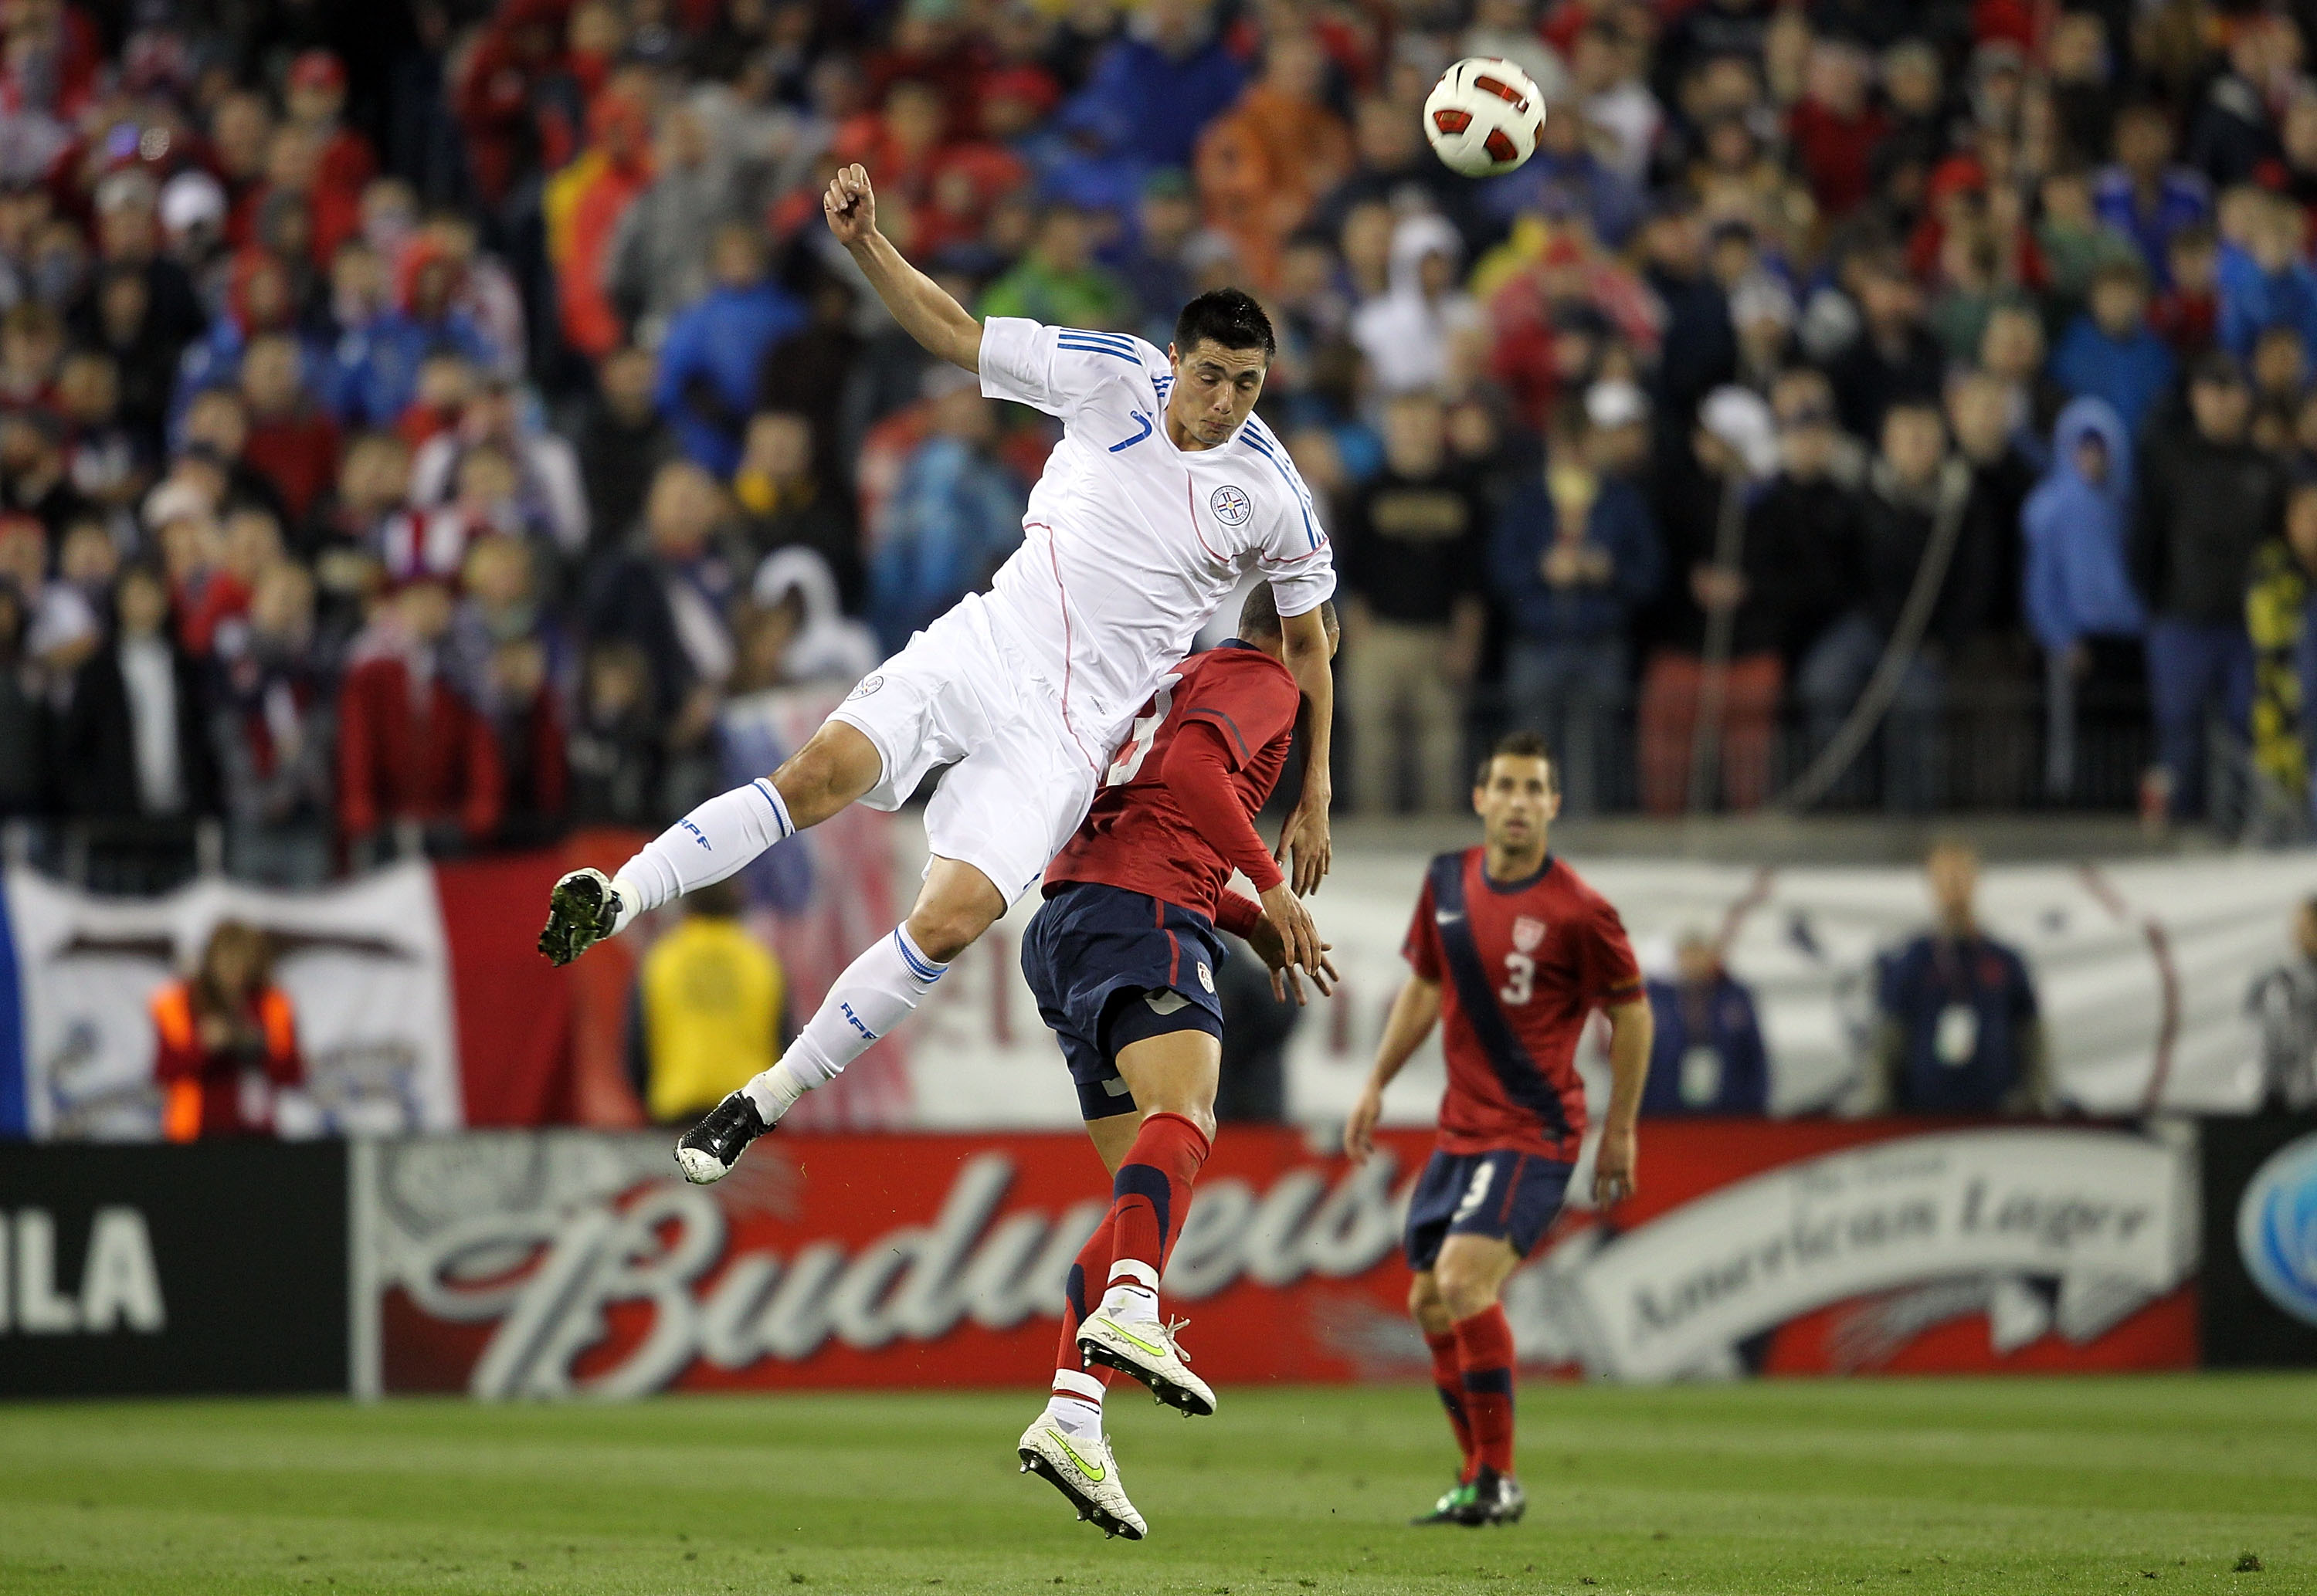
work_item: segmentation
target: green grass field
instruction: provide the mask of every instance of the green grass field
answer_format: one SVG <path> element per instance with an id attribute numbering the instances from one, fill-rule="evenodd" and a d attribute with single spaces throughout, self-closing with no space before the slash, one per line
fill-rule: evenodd
<path id="1" fill-rule="evenodd" d="M 1651 1391 L 1532 1386 L 1525 1394 L 1522 1469 L 1532 1508 L 1522 1526 L 1487 1531 L 1404 1528 L 1445 1482 L 1448 1444 L 1429 1389 L 1229 1391 L 1215 1420 L 1189 1422 L 1121 1395 L 1111 1404 L 1124 1479 L 1153 1528 L 1147 1543 L 1107 1542 L 1074 1520 L 1050 1486 L 1016 1474 L 1010 1448 L 1032 1404 L 991 1395 L 668 1400 L 631 1406 L 481 1406 L 455 1402 L 226 1402 L 0 1406 L 0 1592 L 2317 1592 L 2317 1379 L 2205 1378 L 2062 1381 L 1782 1383 Z"/>

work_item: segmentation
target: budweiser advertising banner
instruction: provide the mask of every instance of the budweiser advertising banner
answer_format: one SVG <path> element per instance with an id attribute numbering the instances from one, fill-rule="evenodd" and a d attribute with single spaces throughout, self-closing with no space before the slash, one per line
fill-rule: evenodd
<path id="1" fill-rule="evenodd" d="M 356 1382 L 392 1392 L 465 1391 L 483 1396 L 634 1395 L 670 1388 L 1008 1385 L 1036 1390 L 1051 1364 L 1064 1271 L 1105 1207 L 1105 1182 L 1082 1137 L 1050 1135 L 786 1137 L 759 1144 L 732 1180 L 702 1190 L 675 1180 L 664 1136 L 486 1133 L 364 1146 L 354 1161 L 361 1293 L 376 1319 L 358 1328 Z M 1607 1224 L 1572 1209 L 1506 1296 L 1524 1361 L 1534 1369 L 1641 1381 L 1758 1373 L 2188 1368 L 2195 1360 L 2197 1219 L 2192 1137 L 2116 1128 L 1683 1121 L 1644 1127 L 1642 1193 Z M 1407 1187 L 1430 1147 L 1421 1134 L 1390 1133 L 1383 1156 L 1357 1168 L 1290 1131 L 1225 1128 L 1165 1281 L 1202 1370 L 1220 1384 L 1390 1378 L 1420 1372 L 1424 1350 L 1406 1318 L 1399 1241 Z"/>

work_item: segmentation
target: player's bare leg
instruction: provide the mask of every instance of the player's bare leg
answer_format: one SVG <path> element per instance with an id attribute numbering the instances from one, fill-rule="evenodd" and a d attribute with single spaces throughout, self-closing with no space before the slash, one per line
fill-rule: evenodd
<path id="1" fill-rule="evenodd" d="M 771 1129 L 802 1094 L 833 1079 L 887 1031 L 914 1011 L 958 956 L 1005 913 L 1005 897 L 980 869 L 960 860 L 935 857 L 913 909 L 903 923 L 857 957 L 838 977 L 780 1060 L 725 1099 L 678 1142 L 676 1157 L 688 1181 L 702 1185 L 723 1178 L 749 1144 Z"/>
<path id="2" fill-rule="evenodd" d="M 1434 1351 L 1435 1375 L 1466 1457 L 1466 1470 L 1456 1486 L 1416 1523 L 1501 1524 L 1518 1520 L 1526 1499 L 1513 1473 L 1513 1349 L 1510 1332 L 1499 1303 L 1500 1288 L 1521 1259 L 1509 1243 L 1491 1236 L 1452 1233 L 1445 1240 L 1432 1270 L 1419 1273 L 1411 1287 L 1410 1309 Z M 1452 1394 L 1445 1375 L 1447 1356 L 1453 1356 L 1457 1382 Z"/>
<path id="3" fill-rule="evenodd" d="M 1216 1410 L 1212 1388 L 1187 1368 L 1188 1360 L 1159 1312 L 1158 1287 L 1168 1245 L 1184 1223 L 1196 1172 L 1210 1149 L 1214 1128 L 1212 1107 L 1220 1075 L 1220 1042 L 1204 1030 L 1183 1030 L 1139 1039 L 1120 1049 L 1114 1062 L 1141 1110 L 1132 1137 L 1122 1147 L 1123 1115 L 1088 1123 L 1114 1181 L 1113 1235 L 1103 1300 L 1078 1326 L 1076 1343 L 1087 1362 L 1117 1369 L 1145 1384 L 1158 1400 L 1191 1416 L 1207 1416 Z"/>

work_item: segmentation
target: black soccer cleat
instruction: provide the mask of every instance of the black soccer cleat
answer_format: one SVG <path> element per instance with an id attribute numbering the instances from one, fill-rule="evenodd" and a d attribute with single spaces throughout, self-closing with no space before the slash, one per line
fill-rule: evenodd
<path id="1" fill-rule="evenodd" d="M 1458 1513 L 1455 1521 L 1465 1526 L 1507 1525 L 1519 1521 L 1525 1510 L 1525 1493 L 1516 1479 L 1484 1467 L 1480 1469 L 1470 1488 L 1472 1494 Z"/>
<path id="2" fill-rule="evenodd" d="M 735 1091 L 711 1109 L 678 1141 L 675 1155 L 688 1182 L 702 1185 L 712 1183 L 728 1174 L 747 1146 L 774 1128 L 764 1120 L 745 1092 Z"/>
<path id="3" fill-rule="evenodd" d="M 1474 1490 L 1473 1483 L 1460 1481 L 1440 1496 L 1431 1511 L 1409 1520 L 1410 1526 L 1420 1527 L 1464 1523 L 1463 1514 L 1472 1501 Z"/>
<path id="4" fill-rule="evenodd" d="M 558 967 L 568 965 L 616 928 L 622 903 L 608 878 L 596 869 L 584 869 L 563 875 L 550 892 L 550 914 L 538 941 L 539 950 Z"/>

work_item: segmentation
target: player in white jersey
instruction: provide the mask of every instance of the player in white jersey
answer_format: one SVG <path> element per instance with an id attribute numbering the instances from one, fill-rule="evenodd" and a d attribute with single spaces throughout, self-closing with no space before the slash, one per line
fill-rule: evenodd
<path id="1" fill-rule="evenodd" d="M 675 896 L 732 875 L 766 849 L 856 802 L 894 809 L 937 767 L 950 767 L 926 813 L 931 862 L 909 917 L 845 970 L 781 1060 L 717 1106 L 678 1143 L 677 1160 L 693 1182 L 715 1181 L 805 1092 L 830 1079 L 918 1003 L 948 966 L 1035 882 L 1077 826 L 1132 718 L 1247 572 L 1260 572 L 1272 584 L 1290 667 L 1307 702 L 1310 749 L 1302 791 L 1278 843 L 1293 874 L 1262 899 L 1293 962 L 1317 970 L 1320 941 L 1298 897 L 1314 888 L 1328 866 L 1330 654 L 1320 607 L 1334 589 L 1331 553 L 1307 491 L 1277 440 L 1252 414 L 1275 344 L 1267 318 L 1251 298 L 1232 289 L 1205 293 L 1185 308 L 1167 354 L 1137 338 L 997 317 L 983 325 L 905 259 L 878 230 L 869 175 L 858 165 L 839 172 L 823 197 L 827 220 L 900 325 L 933 354 L 979 373 L 985 395 L 1026 403 L 1063 420 L 1065 431 L 1030 498 L 1024 540 L 985 594 L 968 595 L 862 682 L 800 752 L 773 774 L 705 802 L 609 877 L 587 869 L 558 882 L 540 950 L 559 965 Z"/>

